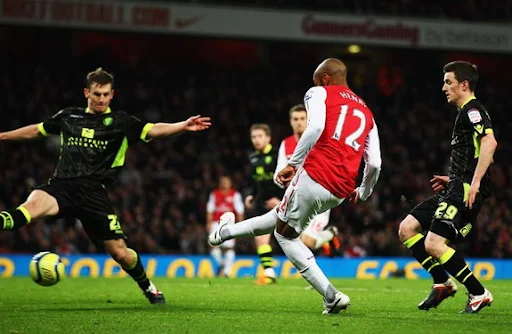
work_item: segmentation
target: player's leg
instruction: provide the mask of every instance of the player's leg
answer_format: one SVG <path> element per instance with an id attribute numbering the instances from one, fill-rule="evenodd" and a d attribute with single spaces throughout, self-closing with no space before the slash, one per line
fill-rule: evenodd
<path id="1" fill-rule="evenodd" d="M 16 208 L 3 211 L 0 211 L 0 230 L 7 230 L 14 231 L 29 224 L 34 219 L 50 216 L 56 216 L 59 212 L 59 205 L 56 199 L 46 191 L 37 189 L 37 190 L 32 191 L 25 202 Z"/>
<path id="2" fill-rule="evenodd" d="M 399 229 L 399 238 L 410 251 L 412 255 L 433 278 L 433 285 L 431 291 L 424 300 L 421 301 L 418 306 L 420 310 L 428 310 L 433 307 L 437 307 L 443 300 L 451 296 L 454 296 L 457 291 L 457 285 L 448 276 L 445 271 L 435 258 L 434 258 L 425 250 L 425 237 L 421 232 L 429 229 L 434 213 L 437 208 L 437 197 L 434 196 L 415 206 L 400 224 Z"/>
<path id="3" fill-rule="evenodd" d="M 279 219 L 274 234 L 279 244 L 288 258 L 305 279 L 324 297 L 324 314 L 336 313 L 348 307 L 350 300 L 347 296 L 335 289 L 318 265 L 314 256 L 310 249 L 301 241 L 299 235 L 317 212 L 323 212 L 340 204 L 343 200 L 335 197 L 322 187 L 311 179 L 304 170 L 300 170 L 295 177 L 290 186 L 287 190 L 278 211 Z"/>
<path id="4" fill-rule="evenodd" d="M 300 236 L 301 241 L 312 251 L 318 249 L 316 248 L 315 247 L 316 243 L 316 239 L 313 237 L 303 232 Z"/>
<path id="5" fill-rule="evenodd" d="M 277 214 L 275 209 L 273 209 L 262 215 L 258 216 L 239 222 L 235 224 L 235 217 L 233 213 L 229 212 L 221 216 L 219 223 L 216 229 L 210 233 L 208 240 L 209 244 L 213 246 L 217 246 L 228 240 L 242 237 L 268 235 L 273 232 L 275 228 L 277 220 Z"/>
<path id="6" fill-rule="evenodd" d="M 274 263 L 272 256 L 272 248 L 270 244 L 271 235 L 270 234 L 275 228 L 277 220 L 277 211 L 273 209 L 262 215 L 258 216 L 239 222 L 235 224 L 235 215 L 231 212 L 226 212 L 220 218 L 218 226 L 208 237 L 209 244 L 213 246 L 217 246 L 235 238 L 250 236 L 255 236 L 255 242 L 262 266 L 264 269 L 264 276 L 257 280 L 255 284 L 263 285 L 275 283 L 276 274 L 273 267 Z"/>
<path id="7" fill-rule="evenodd" d="M 430 230 L 427 235 L 425 245 L 427 252 L 440 263 L 443 268 L 467 288 L 469 295 L 468 303 L 462 313 L 475 313 L 486 306 L 490 306 L 493 300 L 493 296 L 488 290 L 484 288 L 480 281 L 476 278 L 461 254 L 451 247 L 448 246 L 449 241 L 457 239 L 461 234 L 464 238 L 471 228 L 471 223 L 467 224 L 467 216 L 463 212 L 469 210 L 464 207 L 463 203 L 455 203 L 448 200 L 440 203 Z M 480 206 L 473 213 L 475 221 Z"/>
<path id="8" fill-rule="evenodd" d="M 222 250 L 220 247 L 211 247 L 210 250 L 210 254 L 214 260 L 218 267 L 217 276 L 220 276 L 224 269 L 223 257 Z M 210 233 L 211 233 L 217 229 L 219 224 L 216 222 L 214 223 L 213 222 L 211 226 Z"/>
<path id="9" fill-rule="evenodd" d="M 223 275 L 226 277 L 231 277 L 232 275 L 232 270 L 235 259 L 236 254 L 234 249 L 235 245 L 234 246 L 235 241 L 234 240 L 230 240 L 223 244 L 222 246 L 223 254 L 224 252 Z"/>
<path id="10" fill-rule="evenodd" d="M 224 271 L 224 265 L 222 249 L 219 247 L 211 247 L 210 250 L 210 254 L 215 262 L 217 266 L 218 269 L 216 274 L 217 276 L 221 276 Z"/>
<path id="11" fill-rule="evenodd" d="M 147 277 L 146 273 L 139 255 L 136 251 L 127 247 L 124 239 L 119 238 L 119 239 L 104 240 L 104 246 L 106 250 L 111 256 L 137 283 L 151 304 L 164 304 L 165 300 L 164 296 Z"/>
<path id="12" fill-rule="evenodd" d="M 322 248 L 325 244 L 329 245 L 329 249 L 331 248 L 329 244 L 335 237 L 338 233 L 337 228 L 333 226 L 326 228 L 329 222 L 330 210 L 327 211 L 314 217 L 313 218 L 310 223 L 302 233 L 301 236 L 301 240 L 312 250 L 316 250 Z"/>
<path id="13" fill-rule="evenodd" d="M 271 234 L 265 234 L 267 235 L 255 236 L 255 244 L 257 249 L 257 253 L 260 259 L 260 263 L 264 270 L 264 275 L 254 282 L 259 285 L 267 285 L 272 284 L 276 282 L 276 274 L 274 268 L 274 260 L 272 254 L 272 247 L 270 243 L 271 239 Z"/>
<path id="14" fill-rule="evenodd" d="M 103 247 L 112 257 L 136 282 L 148 300 L 153 304 L 161 304 L 165 303 L 165 299 L 163 295 L 147 277 L 146 273 L 139 255 L 135 250 L 128 248 L 125 242 L 126 237 L 123 231 L 119 220 L 114 211 L 105 189 L 99 184 L 90 184 L 80 185 L 75 197 L 80 206 L 77 212 L 77 216 L 81 221 L 84 229 L 92 241 L 99 247 Z"/>

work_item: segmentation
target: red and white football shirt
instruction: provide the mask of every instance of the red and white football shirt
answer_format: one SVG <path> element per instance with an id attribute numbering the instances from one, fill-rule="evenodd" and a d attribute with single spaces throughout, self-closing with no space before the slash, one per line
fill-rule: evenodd
<path id="1" fill-rule="evenodd" d="M 207 212 L 213 214 L 212 221 L 215 222 L 219 220 L 221 215 L 226 212 L 234 212 L 240 214 L 244 214 L 244 206 L 242 198 L 239 192 L 235 190 L 231 189 L 225 192 L 218 189 L 211 191 L 207 205 Z"/>
<path id="2" fill-rule="evenodd" d="M 363 200 L 371 194 L 379 174 L 381 162 L 379 141 L 377 128 L 372 113 L 363 100 L 345 86 L 327 86 L 323 87 L 313 87 L 306 93 L 305 102 L 308 114 L 308 126 L 288 163 L 293 166 L 298 166 L 302 164 L 311 178 L 337 197 L 344 198 L 354 190 L 360 165 L 364 154 L 366 166 L 360 191 L 360 195 Z"/>

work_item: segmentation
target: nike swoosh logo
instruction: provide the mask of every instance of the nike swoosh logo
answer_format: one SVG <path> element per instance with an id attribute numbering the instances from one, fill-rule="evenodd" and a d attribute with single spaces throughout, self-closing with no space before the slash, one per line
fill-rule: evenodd
<path id="1" fill-rule="evenodd" d="M 201 16 L 196 16 L 186 19 L 176 19 L 174 23 L 176 27 L 176 28 L 181 29 L 188 27 L 195 24 L 203 19 L 203 17 Z"/>

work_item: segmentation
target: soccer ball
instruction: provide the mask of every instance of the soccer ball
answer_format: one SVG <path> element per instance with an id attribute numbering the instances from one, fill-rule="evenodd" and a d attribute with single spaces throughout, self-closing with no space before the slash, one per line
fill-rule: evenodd
<path id="1" fill-rule="evenodd" d="M 59 255 L 46 251 L 45 252 L 41 252 L 35 255 L 32 259 L 29 267 L 30 275 L 34 282 L 42 286 L 50 286 L 54 285 L 60 281 L 65 275 L 64 270 L 64 266 Z"/>

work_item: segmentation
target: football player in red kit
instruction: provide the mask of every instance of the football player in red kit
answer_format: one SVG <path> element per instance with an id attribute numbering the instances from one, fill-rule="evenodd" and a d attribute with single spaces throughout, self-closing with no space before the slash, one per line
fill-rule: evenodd
<path id="1" fill-rule="evenodd" d="M 364 101 L 348 88 L 346 66 L 341 60 L 330 58 L 322 62 L 315 71 L 313 77 L 315 86 L 308 90 L 304 99 L 308 115 L 308 125 L 287 165 L 277 175 L 278 182 L 288 187 L 280 204 L 265 214 L 236 224 L 233 212 L 227 212 L 221 216 L 219 226 L 209 237 L 209 244 L 218 245 L 236 237 L 255 235 L 259 233 L 267 233 L 275 228 L 274 235 L 286 255 L 303 277 L 324 297 L 324 314 L 338 313 L 348 307 L 351 299 L 334 287 L 317 264 L 314 255 L 299 238 L 314 216 L 337 206 L 347 199 L 355 202 L 367 199 L 371 194 L 380 174 L 381 162 L 380 146 L 377 128 L 372 113 Z M 356 180 L 363 156 L 365 163 L 365 167 L 361 185 L 356 188 Z"/>

